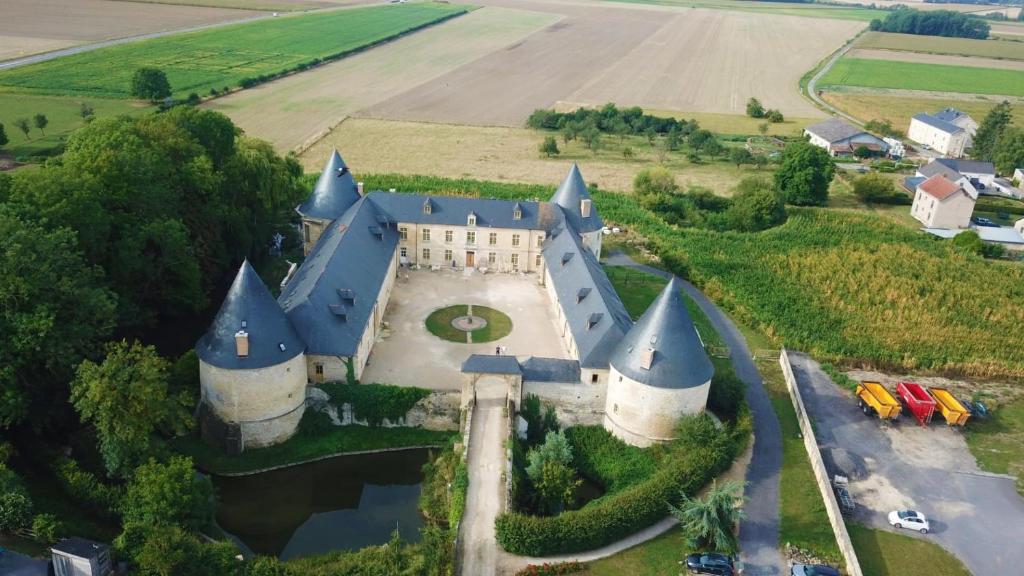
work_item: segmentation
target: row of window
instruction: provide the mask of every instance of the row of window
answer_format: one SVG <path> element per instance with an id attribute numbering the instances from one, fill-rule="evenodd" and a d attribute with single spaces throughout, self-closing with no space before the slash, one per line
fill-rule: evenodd
<path id="1" fill-rule="evenodd" d="M 466 231 L 466 244 L 476 244 L 476 231 Z M 431 229 L 425 228 L 421 231 L 422 242 L 430 242 L 431 238 Z M 454 230 L 444 230 L 444 239 L 445 243 L 452 243 L 454 236 Z M 488 238 L 488 245 L 492 246 L 497 245 L 498 235 L 496 232 L 490 232 Z M 512 246 L 517 247 L 521 245 L 521 234 L 512 234 Z M 408 240 L 408 227 L 400 227 L 399 230 L 401 240 Z M 544 239 L 543 236 L 538 236 L 536 240 L 537 247 L 541 247 Z"/>
<path id="2" fill-rule="evenodd" d="M 519 262 L 519 253 L 512 253 L 510 259 L 513 270 L 518 270 Z M 431 249 L 425 247 L 421 252 L 421 259 L 428 262 L 431 258 Z M 487 256 L 487 261 L 489 265 L 495 265 L 498 255 L 494 252 L 489 252 Z M 453 259 L 453 251 L 449 249 L 445 249 L 443 261 L 447 263 Z M 408 251 L 407 247 L 400 247 L 400 256 L 403 258 L 408 258 Z M 535 266 L 539 267 L 541 263 L 542 254 L 535 254 Z"/>

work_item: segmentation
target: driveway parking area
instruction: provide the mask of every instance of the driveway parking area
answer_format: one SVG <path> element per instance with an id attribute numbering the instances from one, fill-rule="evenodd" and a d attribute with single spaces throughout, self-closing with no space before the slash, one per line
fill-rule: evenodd
<path id="1" fill-rule="evenodd" d="M 538 285 L 537 274 L 518 275 L 444 269 L 439 271 L 401 269 L 383 318 L 390 328 L 385 336 L 376 342 L 361 381 L 420 387 L 438 390 L 460 390 L 462 379 L 460 369 L 463 362 L 470 354 L 494 354 L 496 345 L 505 347 L 505 352 L 522 360 L 531 355 L 553 358 L 569 358 L 553 323 L 555 313 L 543 286 Z M 428 332 L 424 321 L 433 310 L 457 304 L 485 305 L 503 312 L 511 318 L 513 327 L 509 335 L 496 341 L 479 344 L 465 344 L 446 341 Z"/>
<path id="2" fill-rule="evenodd" d="M 813 421 L 824 460 L 831 474 L 844 474 L 850 478 L 850 488 L 858 507 L 855 520 L 875 528 L 890 529 L 885 517 L 892 509 L 909 508 L 923 512 L 931 522 L 931 533 L 920 537 L 937 542 L 960 558 L 973 574 L 1020 574 L 1024 565 L 1024 547 L 1020 544 L 1024 529 L 1024 500 L 1017 494 L 1013 479 L 983 472 L 979 469 L 960 432 L 936 421 L 928 428 L 921 428 L 912 418 L 904 417 L 896 425 L 884 425 L 875 417 L 866 417 L 860 412 L 852 395 L 834 384 L 815 361 L 802 354 L 791 354 L 793 369 L 809 415 Z"/>

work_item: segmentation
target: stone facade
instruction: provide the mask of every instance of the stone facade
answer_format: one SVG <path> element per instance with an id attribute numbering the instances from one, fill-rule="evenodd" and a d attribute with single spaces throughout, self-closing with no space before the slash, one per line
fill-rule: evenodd
<path id="1" fill-rule="evenodd" d="M 400 222 L 398 228 L 400 235 L 399 258 L 402 263 L 423 266 L 452 266 L 453 262 L 456 268 L 485 268 L 502 272 L 534 272 L 541 266 L 541 250 L 546 234 L 544 230 L 517 229 L 478 227 L 474 225 L 454 226 Z"/>
<path id="2" fill-rule="evenodd" d="M 660 388 L 639 383 L 619 373 L 613 366 L 609 376 L 612 383 L 607 388 L 604 425 L 606 429 L 627 443 L 639 446 L 648 446 L 654 443 L 674 439 L 676 425 L 682 415 L 701 413 L 705 408 L 710 387 L 710 380 L 702 386 L 687 388 Z"/>

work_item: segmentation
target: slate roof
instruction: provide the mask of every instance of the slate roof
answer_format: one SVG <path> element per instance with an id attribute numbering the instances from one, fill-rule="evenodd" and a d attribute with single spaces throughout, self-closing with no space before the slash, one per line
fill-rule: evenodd
<path id="1" fill-rule="evenodd" d="M 367 195 L 374 205 L 393 222 L 405 222 L 423 224 L 466 226 L 470 214 L 476 214 L 476 228 L 541 229 L 549 229 L 557 219 L 550 205 L 529 201 L 513 201 L 450 196 L 429 196 L 413 194 L 374 191 Z M 424 203 L 430 201 L 430 213 L 424 212 Z M 521 218 L 517 220 L 514 216 L 517 206 L 521 213 Z"/>
<path id="2" fill-rule="evenodd" d="M 51 550 L 85 559 L 90 559 L 100 552 L 109 548 L 108 545 L 77 537 L 70 537 L 62 540 L 51 547 Z"/>
<path id="3" fill-rule="evenodd" d="M 700 386 L 710 381 L 714 373 L 714 368 L 704 349 L 685 305 L 678 281 L 674 276 L 651 305 L 616 348 L 611 358 L 611 365 L 624 375 L 638 382 L 660 388 L 688 388 Z M 642 366 L 644 356 L 649 348 L 655 351 L 649 370 Z"/>
<path id="4" fill-rule="evenodd" d="M 946 108 L 934 114 L 933 117 L 946 122 L 955 124 L 956 121 L 962 118 L 970 118 L 969 114 L 954 108 Z"/>
<path id="5" fill-rule="evenodd" d="M 602 229 L 604 225 L 594 206 L 591 205 L 590 216 L 583 218 L 581 208 L 581 200 L 591 199 L 582 176 L 576 163 L 574 163 L 566 177 L 549 201 L 562 207 L 569 222 L 579 233 L 587 233 Z"/>
<path id="6" fill-rule="evenodd" d="M 918 186 L 920 190 L 941 201 L 953 195 L 962 189 L 961 186 L 949 180 L 942 175 L 938 174 L 929 178 Z"/>
<path id="7" fill-rule="evenodd" d="M 240 268 L 211 326 L 196 344 L 196 352 L 201 360 L 216 367 L 228 369 L 256 369 L 279 364 L 293 358 L 304 351 L 305 344 L 252 266 L 246 260 Z M 238 357 L 234 334 L 243 329 L 248 333 L 249 353 L 248 357 Z"/>
<path id="8" fill-rule="evenodd" d="M 520 364 L 514 356 L 472 354 L 463 363 L 461 369 L 462 373 L 477 373 L 496 374 L 513 375 L 521 373 Z"/>
<path id="9" fill-rule="evenodd" d="M 632 325 L 630 317 L 607 276 L 592 252 L 583 246 L 580 236 L 571 229 L 563 225 L 553 230 L 542 251 L 555 292 L 566 317 L 578 350 L 580 365 L 585 368 L 605 368 L 614 348 Z"/>
<path id="10" fill-rule="evenodd" d="M 372 202 L 365 197 L 360 199 L 340 218 L 332 222 L 325 230 L 309 255 L 285 288 L 278 300 L 292 324 L 305 341 L 308 354 L 354 357 L 391 264 L 399 239 L 396 227 L 387 221 Z"/>
<path id="11" fill-rule="evenodd" d="M 917 187 L 928 178 L 915 176 L 913 177 L 908 177 L 904 178 L 903 182 L 903 186 L 905 190 L 912 193 L 916 191 Z"/>
<path id="12" fill-rule="evenodd" d="M 949 134 L 954 134 L 964 129 L 954 124 L 950 121 L 925 113 L 920 113 L 913 116 L 913 119 L 921 122 Z"/>
<path id="13" fill-rule="evenodd" d="M 935 160 L 917 169 L 917 173 L 924 178 L 930 178 L 937 175 L 943 176 L 949 180 L 954 181 L 964 176 L 956 170 L 936 160 Z"/>
<path id="14" fill-rule="evenodd" d="M 301 216 L 327 220 L 333 220 L 343 215 L 360 197 L 356 183 L 351 173 L 338 151 L 334 150 L 327 162 L 310 195 L 296 210 Z"/>
<path id="15" fill-rule="evenodd" d="M 984 174 L 995 175 L 996 171 L 993 163 L 983 161 L 963 160 L 948 158 L 937 158 L 932 163 L 937 163 L 945 166 L 961 174 L 969 173 L 976 174 Z"/>
<path id="16" fill-rule="evenodd" d="M 580 363 L 575 360 L 535 357 L 531 357 L 520 364 L 524 381 L 570 383 L 578 383 L 580 379 Z"/>
<path id="17" fill-rule="evenodd" d="M 822 122 L 807 127 L 805 130 L 824 139 L 830 143 L 841 141 L 866 132 L 864 130 L 837 118 L 831 118 Z"/>

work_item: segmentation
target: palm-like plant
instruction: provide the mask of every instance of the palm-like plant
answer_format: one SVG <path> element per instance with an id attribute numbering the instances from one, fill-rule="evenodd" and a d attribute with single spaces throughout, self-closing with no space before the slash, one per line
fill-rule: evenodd
<path id="1" fill-rule="evenodd" d="M 732 528 L 745 516 L 742 506 L 746 499 L 741 495 L 743 484 L 735 481 L 728 481 L 719 486 L 715 481 L 704 498 L 693 498 L 682 492 L 679 507 L 669 504 L 670 511 L 679 521 L 689 539 L 689 544 L 695 548 L 704 545 L 710 546 L 719 551 L 730 553 L 735 551 L 737 543 Z"/>

